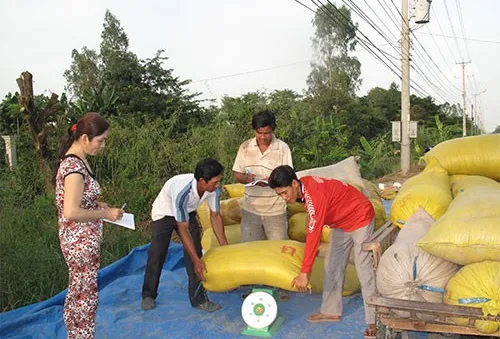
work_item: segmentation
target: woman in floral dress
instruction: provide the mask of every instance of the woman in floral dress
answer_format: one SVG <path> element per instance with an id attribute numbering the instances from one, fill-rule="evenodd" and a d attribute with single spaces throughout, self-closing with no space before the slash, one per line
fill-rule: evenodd
<path id="1" fill-rule="evenodd" d="M 98 297 L 97 275 L 100 263 L 100 249 L 102 240 L 103 218 L 114 221 L 121 218 L 124 210 L 108 207 L 106 203 L 98 201 L 100 193 L 100 187 L 87 161 L 87 156 L 94 155 L 103 149 L 108 133 L 109 123 L 97 113 L 87 113 L 75 124 L 68 129 L 63 141 L 59 156 L 59 164 L 56 176 L 56 202 L 58 213 L 58 226 L 60 246 L 69 270 L 69 283 L 64 306 L 64 319 L 67 329 L 69 339 L 93 338 L 95 329 L 95 317 L 97 309 Z"/>

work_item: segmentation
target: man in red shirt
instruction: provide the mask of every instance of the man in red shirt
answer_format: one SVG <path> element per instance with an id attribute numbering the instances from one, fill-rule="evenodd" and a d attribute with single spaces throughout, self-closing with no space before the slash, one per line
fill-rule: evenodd
<path id="1" fill-rule="evenodd" d="M 374 223 L 374 210 L 368 199 L 355 188 L 341 181 L 310 176 L 306 176 L 298 180 L 295 171 L 289 166 L 279 166 L 273 170 L 268 181 L 271 188 L 288 203 L 299 201 L 304 203 L 308 216 L 308 221 L 305 251 L 300 274 L 291 282 L 300 292 L 306 292 L 309 280 L 308 276 L 317 253 L 324 224 L 331 228 L 328 254 L 325 260 L 325 268 L 323 282 L 323 299 L 320 312 L 312 314 L 306 319 L 310 322 L 335 322 L 340 320 L 343 310 L 342 295 L 345 273 L 351 249 L 354 245 L 354 260 L 361 286 L 363 297 L 371 296 L 375 291 L 375 282 L 372 270 L 370 254 L 362 250 L 362 244 L 373 233 Z M 375 317 L 375 309 L 364 304 L 366 322 L 369 326 L 365 332 L 365 338 L 374 338 L 376 334 Z"/>

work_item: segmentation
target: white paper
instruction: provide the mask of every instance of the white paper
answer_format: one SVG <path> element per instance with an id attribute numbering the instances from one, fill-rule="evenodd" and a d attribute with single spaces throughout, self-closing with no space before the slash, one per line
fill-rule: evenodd
<path id="1" fill-rule="evenodd" d="M 135 225 L 134 214 L 128 213 L 124 213 L 122 218 L 118 220 L 114 221 L 106 220 L 108 219 L 102 219 L 105 221 L 109 223 L 114 224 L 130 229 L 135 230 Z"/>
<path id="2" fill-rule="evenodd" d="M 266 180 L 256 180 L 252 182 L 244 185 L 245 187 L 249 187 L 257 185 L 259 183 L 263 183 L 267 186 L 268 185 L 268 181 Z"/>

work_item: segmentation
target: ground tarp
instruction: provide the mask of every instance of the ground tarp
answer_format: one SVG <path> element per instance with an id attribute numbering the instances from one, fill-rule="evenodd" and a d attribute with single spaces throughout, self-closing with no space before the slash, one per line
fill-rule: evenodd
<path id="1" fill-rule="evenodd" d="M 156 308 L 145 312 L 141 308 L 141 290 L 149 245 L 135 248 L 127 256 L 99 271 L 99 304 L 96 321 L 95 339 L 145 338 L 249 338 L 239 333 L 245 328 L 241 315 L 241 295 L 245 290 L 241 289 L 223 293 L 209 293 L 211 300 L 222 304 L 222 309 L 210 314 L 191 307 L 187 295 L 187 275 L 184 268 L 182 245 L 171 244 L 166 262 L 163 268 Z M 285 318 L 285 322 L 273 338 L 362 338 L 362 333 L 366 327 L 364 320 L 364 312 L 360 294 L 344 299 L 344 311 L 341 322 L 333 323 L 310 324 L 306 322 L 307 315 L 319 310 L 322 295 L 291 293 L 291 300 L 279 304 L 279 314 Z M 66 338 L 67 334 L 63 320 L 63 304 L 66 291 L 63 291 L 48 300 L 0 314 L 0 338 L 26 338 L 61 339 Z M 384 207 L 389 211 L 390 203 L 384 201 Z"/>
<path id="2" fill-rule="evenodd" d="M 184 268 L 182 246 L 172 243 L 162 274 L 156 308 L 150 311 L 142 311 L 141 306 L 141 291 L 147 254 L 148 245 L 136 248 L 127 256 L 102 269 L 99 274 L 99 304 L 96 321 L 96 338 L 227 338 L 248 337 L 239 334 L 245 326 L 241 316 L 241 289 L 225 293 L 209 293 L 211 300 L 222 304 L 222 310 L 210 314 L 190 307 L 187 295 L 187 276 Z M 274 338 L 360 338 L 364 328 L 364 313 L 360 295 L 344 299 L 344 313 L 341 323 L 317 324 L 308 324 L 305 319 L 309 313 L 318 310 L 321 302 L 321 295 L 315 295 L 292 293 L 290 301 L 279 304 L 279 314 L 285 317 L 285 322 Z M 62 316 L 65 290 L 48 300 L 0 314 L 0 338 L 66 338 L 66 332 Z"/>

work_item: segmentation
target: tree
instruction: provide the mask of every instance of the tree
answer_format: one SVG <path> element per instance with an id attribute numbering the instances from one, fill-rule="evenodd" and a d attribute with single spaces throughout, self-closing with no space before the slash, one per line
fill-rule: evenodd
<path id="1" fill-rule="evenodd" d="M 0 104 L 0 135 L 11 135 L 15 134 L 19 127 L 22 122 L 22 116 L 18 102 L 18 93 L 12 94 L 8 93 Z"/>
<path id="2" fill-rule="evenodd" d="M 47 132 L 50 127 L 50 122 L 53 121 L 55 115 L 63 109 L 58 100 L 58 95 L 52 93 L 51 97 L 42 104 L 36 102 L 33 91 L 33 85 L 32 74 L 26 71 L 22 73 L 20 77 L 16 80 L 20 90 L 19 101 L 20 110 L 23 114 L 24 118 L 28 123 L 34 142 L 35 149 L 39 159 L 40 170 L 44 177 L 46 191 L 50 193 L 53 192 L 53 186 L 52 179 L 54 170 L 51 167 L 51 152 L 48 146 L 47 139 Z"/>
<path id="3" fill-rule="evenodd" d="M 327 90 L 330 95 L 335 95 L 339 97 L 348 96 L 353 97 L 360 84 L 361 65 L 357 58 L 349 56 L 349 52 L 352 52 L 356 46 L 356 26 L 352 23 L 350 10 L 344 6 L 338 8 L 330 2 L 328 4 L 324 4 L 316 13 L 312 21 L 315 28 L 315 34 L 312 40 L 315 53 L 315 60 L 311 64 L 312 70 L 308 77 L 307 82 L 310 94 L 317 95 Z"/>
<path id="4" fill-rule="evenodd" d="M 157 51 L 154 57 L 142 60 L 129 50 L 129 40 L 118 19 L 110 12 L 106 10 L 99 53 L 84 47 L 81 53 L 74 49 L 72 53 L 73 60 L 69 69 L 64 73 L 67 83 L 67 88 L 76 98 L 73 108 L 83 110 L 89 109 L 97 111 L 106 116 L 113 115 L 126 116 L 134 119 L 135 123 L 141 123 L 157 118 L 175 120 L 174 128 L 175 132 L 182 133 L 186 132 L 190 124 L 206 124 L 210 117 L 196 99 L 198 93 L 189 93 L 186 87 L 190 80 L 181 80 L 173 75 L 173 70 L 164 68 L 164 64 L 168 59 L 162 50 Z"/>

